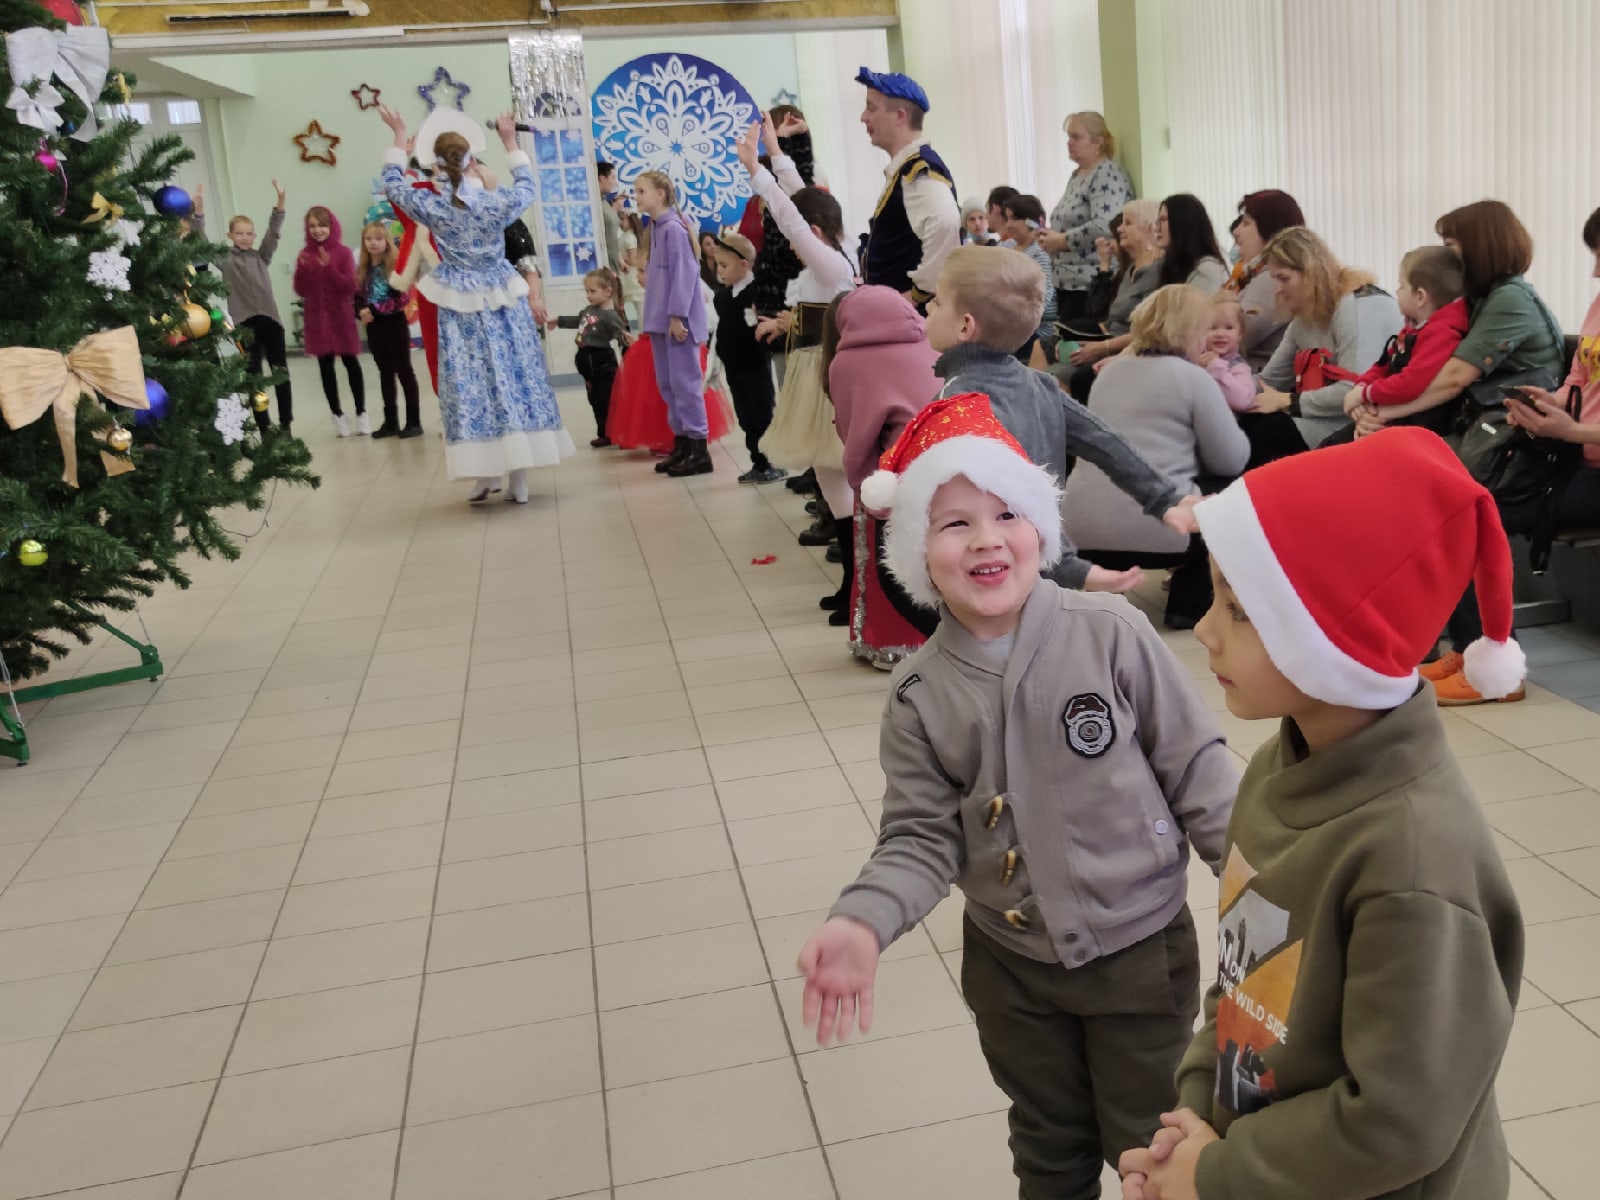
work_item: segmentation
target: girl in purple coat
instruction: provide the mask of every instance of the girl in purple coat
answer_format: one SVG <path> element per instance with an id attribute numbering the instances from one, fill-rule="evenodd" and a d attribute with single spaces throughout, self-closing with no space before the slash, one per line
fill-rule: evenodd
<path id="1" fill-rule="evenodd" d="M 336 356 L 343 360 L 357 416 L 357 433 L 370 434 L 370 423 L 365 412 L 363 376 L 359 361 L 360 343 L 353 302 L 357 286 L 354 253 L 343 244 L 339 220 L 324 206 L 311 207 L 305 217 L 305 244 L 296 261 L 292 288 L 304 301 L 304 351 L 318 359 L 322 384 L 339 438 L 350 436 L 350 425 L 340 406 L 333 361 Z"/>
<path id="2" fill-rule="evenodd" d="M 713 468 L 707 445 L 708 431 L 700 348 L 707 340 L 707 321 L 693 236 L 684 217 L 676 210 L 673 183 L 665 173 L 653 170 L 640 173 L 633 186 L 640 210 L 651 218 L 642 328 L 649 337 L 657 383 L 668 410 L 668 422 L 676 438 L 676 448 L 663 467 L 665 473 L 676 477 L 710 473 Z"/>

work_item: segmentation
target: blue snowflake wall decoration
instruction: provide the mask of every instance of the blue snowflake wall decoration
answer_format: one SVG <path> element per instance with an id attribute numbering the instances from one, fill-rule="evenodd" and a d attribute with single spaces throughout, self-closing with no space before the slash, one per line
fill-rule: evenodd
<path id="1" fill-rule="evenodd" d="M 749 178 L 737 159 L 733 142 L 759 115 L 760 110 L 746 89 L 726 71 L 703 58 L 678 53 L 643 55 L 615 69 L 592 93 L 595 151 L 601 159 L 615 163 L 620 183 L 630 185 L 643 170 L 664 170 L 676 184 L 680 208 L 691 223 L 732 224 L 738 219 L 751 192 Z"/>
<path id="2" fill-rule="evenodd" d="M 439 105 L 443 92 L 454 92 L 452 107 L 458 110 L 464 110 L 464 100 L 471 90 L 468 84 L 455 81 L 444 66 L 437 68 L 430 83 L 418 86 L 416 90 L 425 103 L 430 113 Z"/>

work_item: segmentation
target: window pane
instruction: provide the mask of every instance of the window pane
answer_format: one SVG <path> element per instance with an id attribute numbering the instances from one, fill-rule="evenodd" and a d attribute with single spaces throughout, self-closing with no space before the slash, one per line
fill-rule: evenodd
<path id="1" fill-rule="evenodd" d="M 536 130 L 533 135 L 535 150 L 535 160 L 542 165 L 556 165 L 559 161 L 558 145 L 556 135 L 553 131 L 543 130 Z"/>
<path id="2" fill-rule="evenodd" d="M 567 215 L 566 211 L 561 205 L 551 205 L 544 208 L 544 216 L 549 235 L 552 239 L 557 238 L 565 240 L 569 237 Z"/>
<path id="3" fill-rule="evenodd" d="M 588 204 L 568 206 L 568 223 L 571 230 L 571 237 L 579 239 L 594 237 L 594 231 L 592 211 Z"/>
<path id="4" fill-rule="evenodd" d="M 562 173 L 559 168 L 541 168 L 539 172 L 540 194 L 540 199 L 543 204 L 559 203 L 563 198 L 563 186 Z"/>
<path id="5" fill-rule="evenodd" d="M 586 271 L 595 267 L 597 259 L 595 242 L 579 242 L 575 244 L 573 253 L 579 270 Z"/>
<path id="6" fill-rule="evenodd" d="M 556 277 L 571 277 L 574 273 L 571 247 L 564 243 L 551 243 L 548 248 L 552 274 Z"/>
<path id="7" fill-rule="evenodd" d="M 167 102 L 168 123 L 175 126 L 186 125 L 197 125 L 202 123 L 202 113 L 198 101 L 192 100 L 176 100 Z"/>
<path id="8" fill-rule="evenodd" d="M 584 201 L 588 199 L 590 194 L 590 182 L 593 177 L 592 172 L 582 167 L 567 167 L 565 171 L 567 198 L 574 201 Z"/>
<path id="9" fill-rule="evenodd" d="M 584 141 L 581 131 L 575 130 L 563 130 L 560 134 L 560 139 L 563 162 L 569 164 L 582 164 L 585 160 Z"/>
<path id="10" fill-rule="evenodd" d="M 151 121 L 151 106 L 145 102 L 133 102 L 131 103 L 106 106 L 103 110 L 106 116 L 113 120 L 133 120 L 142 125 L 148 125 Z"/>

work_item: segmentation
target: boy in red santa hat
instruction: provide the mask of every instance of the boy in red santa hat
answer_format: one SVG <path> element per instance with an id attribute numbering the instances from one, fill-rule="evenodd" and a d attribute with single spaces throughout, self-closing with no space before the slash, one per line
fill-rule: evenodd
<path id="1" fill-rule="evenodd" d="M 1511 558 L 1494 502 L 1437 436 L 1419 428 L 1394 428 L 1356 442 L 1263 466 L 1195 509 L 1212 561 L 1216 602 L 1196 630 L 1235 717 L 1280 720 L 1279 732 L 1253 755 L 1233 809 L 1219 895 L 1219 980 L 1205 998 L 1206 1019 L 1178 1071 L 1179 1104 L 1150 1148 L 1132 1151 L 1121 1162 L 1125 1200 L 1223 1200 L 1278 1196 L 1306 1200 L 1355 1200 L 1400 1195 L 1452 1200 L 1506 1200 L 1510 1162 L 1495 1099 L 1495 1080 L 1515 1014 L 1523 959 L 1523 922 L 1489 825 L 1450 749 L 1433 693 L 1415 668 L 1469 581 L 1475 584 L 1486 636 L 1464 652 L 1466 677 L 1487 698 L 1519 690 L 1526 663 L 1512 636 Z M 1380 528 L 1349 523 L 1329 497 L 1352 496 L 1386 516 Z"/>
<path id="2" fill-rule="evenodd" d="M 1011 1147 L 1022 1196 L 1061 1200 L 1099 1200 L 1103 1164 L 1150 1140 L 1176 1095 L 1172 1074 L 1192 1034 L 1199 1004 L 1197 937 L 1186 899 L 1189 846 L 1216 869 L 1238 772 L 1214 719 L 1146 618 L 1121 596 L 1066 590 L 1040 573 L 1062 554 L 1059 488 L 996 419 L 987 395 L 964 394 L 933 402 L 913 418 L 869 480 L 876 505 L 890 509 L 884 551 L 890 569 L 916 602 L 941 611 L 937 631 L 893 674 L 881 725 L 880 758 L 887 784 L 879 839 L 871 857 L 801 953 L 805 1018 L 822 1042 L 871 1025 L 875 971 L 882 950 L 921 921 L 957 885 L 966 897 L 962 986 L 994 1079 L 1011 1100 Z"/>

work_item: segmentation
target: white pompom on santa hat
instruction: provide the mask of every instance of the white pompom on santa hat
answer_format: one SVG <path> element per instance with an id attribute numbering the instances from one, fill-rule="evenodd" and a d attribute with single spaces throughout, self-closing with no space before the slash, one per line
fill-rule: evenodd
<path id="1" fill-rule="evenodd" d="M 1195 507 L 1195 515 L 1212 558 L 1262 639 L 1272 662 L 1302 693 L 1331 704 L 1373 710 L 1395 708 L 1415 694 L 1420 663 L 1469 585 L 1474 583 L 1485 635 L 1465 651 L 1466 680 L 1485 698 L 1498 699 L 1516 692 L 1525 678 L 1527 660 L 1512 636 L 1512 567 L 1509 547 L 1494 501 L 1438 436 L 1420 428 L 1392 428 L 1348 444 L 1285 459 L 1255 470 Z"/>
<path id="2" fill-rule="evenodd" d="M 863 506 L 876 513 L 888 512 L 884 554 L 889 569 L 916 603 L 934 609 L 941 601 L 926 568 L 929 509 L 938 487 L 960 476 L 982 490 L 1000 497 L 1014 513 L 1032 523 L 1040 535 L 1042 569 L 1051 567 L 1061 558 L 1060 490 L 1052 474 L 1029 460 L 1021 446 L 995 417 L 987 394 L 964 393 L 933 401 L 908 424 L 892 447 L 882 454 L 878 470 L 861 482 L 860 495 Z"/>

